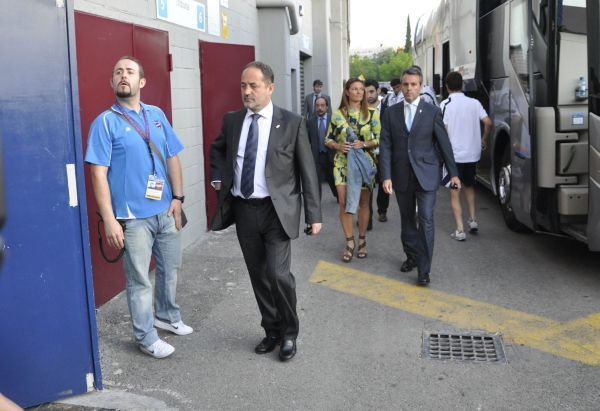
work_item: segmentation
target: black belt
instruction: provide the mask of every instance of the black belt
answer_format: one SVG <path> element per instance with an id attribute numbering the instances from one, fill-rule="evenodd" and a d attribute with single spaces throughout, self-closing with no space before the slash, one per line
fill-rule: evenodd
<path id="1" fill-rule="evenodd" d="M 241 197 L 240 197 L 235 196 L 235 200 L 248 205 L 257 206 L 266 204 L 271 202 L 271 197 L 257 198 L 251 198 L 245 199 Z"/>

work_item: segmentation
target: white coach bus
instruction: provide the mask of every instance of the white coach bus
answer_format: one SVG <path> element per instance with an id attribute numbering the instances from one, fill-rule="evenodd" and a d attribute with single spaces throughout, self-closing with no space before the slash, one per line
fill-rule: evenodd
<path id="1" fill-rule="evenodd" d="M 442 81 L 450 70 L 459 71 L 463 76 L 465 93 L 480 100 L 494 122 L 487 150 L 483 152 L 478 169 L 478 180 L 497 195 L 506 224 L 515 231 L 531 230 L 569 236 L 587 243 L 590 250 L 600 252 L 600 123 L 598 119 L 598 100 L 594 97 L 598 91 L 598 51 L 600 43 L 597 32 L 600 23 L 597 0 L 540 0 L 442 0 L 437 9 L 417 22 L 414 39 L 414 62 L 422 68 L 426 83 L 431 84 L 441 98 L 446 96 Z M 590 29 L 590 58 L 588 66 L 588 20 Z M 588 83 L 591 88 L 588 110 Z"/>

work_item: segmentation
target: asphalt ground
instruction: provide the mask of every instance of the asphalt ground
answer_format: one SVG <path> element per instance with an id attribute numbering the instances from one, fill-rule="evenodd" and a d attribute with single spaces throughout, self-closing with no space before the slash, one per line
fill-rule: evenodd
<path id="1" fill-rule="evenodd" d="M 173 356 L 159 361 L 141 353 L 133 342 L 125 294 L 120 294 L 97 311 L 104 391 L 71 398 L 70 405 L 111 409 L 253 410 L 396 410 L 403 409 L 532 410 L 600 410 L 600 291 L 600 253 L 589 253 L 583 243 L 548 235 L 512 233 L 505 226 L 493 195 L 483 190 L 477 191 L 480 232 L 459 243 L 449 237 L 454 228 L 447 191 L 439 191 L 436 210 L 436 239 L 430 288 L 413 287 L 417 272 L 401 273 L 398 269 L 404 257 L 400 242 L 400 221 L 397 205 L 392 198 L 387 223 L 374 222 L 374 230 L 368 233 L 368 258 L 345 264 L 340 259 L 345 242 L 337 216 L 337 203 L 323 186 L 324 231 L 316 237 L 303 236 L 293 242 L 292 271 L 296 277 L 300 328 L 297 357 L 284 364 L 277 359 L 277 352 L 259 356 L 252 351 L 263 336 L 260 317 L 233 227 L 222 232 L 209 232 L 199 242 L 185 250 L 178 291 L 184 321 L 196 329 L 190 336 L 176 336 L 159 330 L 159 335 L 177 348 Z M 507 361 L 503 363 L 429 359 L 422 355 L 424 332 L 464 333 L 481 331 L 500 335 Z"/>

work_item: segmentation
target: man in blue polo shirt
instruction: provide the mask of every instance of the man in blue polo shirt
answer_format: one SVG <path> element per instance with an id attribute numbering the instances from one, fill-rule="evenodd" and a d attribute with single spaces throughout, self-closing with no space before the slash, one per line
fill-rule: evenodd
<path id="1" fill-rule="evenodd" d="M 182 336 L 194 331 L 182 321 L 179 307 L 176 303 L 177 272 L 181 264 L 181 242 L 183 190 L 181 165 L 177 154 L 183 147 L 161 109 L 140 102 L 140 90 L 146 82 L 142 65 L 136 58 L 124 56 L 117 61 L 113 70 L 111 82 L 117 100 L 110 108 L 99 115 L 91 125 L 85 161 L 90 163 L 94 193 L 103 221 L 108 244 L 117 249 L 125 248 L 124 259 L 127 295 L 135 339 L 141 351 L 156 358 L 164 358 L 174 353 L 174 347 L 159 338 L 155 326 Z M 152 254 L 156 260 L 154 304 L 153 311 L 153 291 L 148 272 Z"/>

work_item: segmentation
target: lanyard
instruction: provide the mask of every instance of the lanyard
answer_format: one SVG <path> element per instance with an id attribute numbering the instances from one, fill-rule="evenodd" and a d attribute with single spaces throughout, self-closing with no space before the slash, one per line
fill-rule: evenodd
<path id="1" fill-rule="evenodd" d="M 143 130 L 140 126 L 126 111 L 119 103 L 115 103 L 115 107 L 118 109 L 118 113 L 132 126 L 144 141 L 146 143 L 148 150 L 152 163 L 153 175 L 157 175 L 156 171 L 155 162 L 150 145 L 150 129 L 146 111 L 142 106 L 142 111 L 144 120 L 145 130 Z"/>

